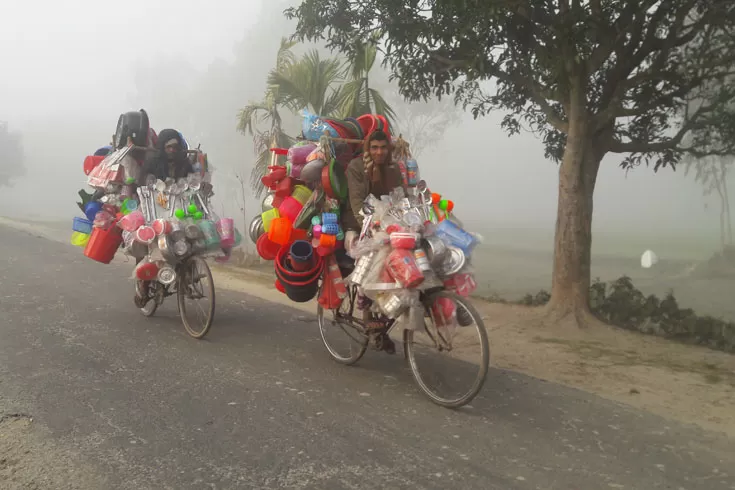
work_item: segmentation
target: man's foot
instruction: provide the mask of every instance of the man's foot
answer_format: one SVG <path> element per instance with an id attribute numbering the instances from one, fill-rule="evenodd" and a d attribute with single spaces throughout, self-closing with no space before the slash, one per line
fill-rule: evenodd
<path id="1" fill-rule="evenodd" d="M 386 332 L 383 332 L 376 335 L 374 339 L 376 349 L 387 353 L 391 355 L 395 354 L 396 350 L 395 344 Z"/>
<path id="2" fill-rule="evenodd" d="M 142 297 L 137 294 L 134 297 L 134 303 L 136 307 L 141 309 L 144 308 L 150 299 L 150 298 L 146 297 Z"/>

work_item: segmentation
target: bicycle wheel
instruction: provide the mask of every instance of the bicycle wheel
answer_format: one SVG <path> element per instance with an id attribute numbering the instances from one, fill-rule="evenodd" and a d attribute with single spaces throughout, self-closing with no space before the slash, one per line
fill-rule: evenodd
<path id="1" fill-rule="evenodd" d="M 456 408 L 466 405 L 479 393 L 485 381 L 489 367 L 489 348 L 487 334 L 482 318 L 473 306 L 465 299 L 451 292 L 439 291 L 424 299 L 425 314 L 423 330 L 405 330 L 404 337 L 406 352 L 412 372 L 420 388 L 434 403 L 449 408 Z M 451 362 L 443 364 L 441 360 L 442 354 L 452 354 Z M 467 349 L 461 347 L 465 340 L 474 347 Z"/>
<path id="2" fill-rule="evenodd" d="M 342 364 L 351 365 L 360 360 L 367 350 L 368 338 L 362 327 L 353 320 L 354 296 L 352 292 L 342 301 L 339 310 L 329 310 L 327 315 L 331 314 L 332 318 L 325 318 L 325 311 L 320 304 L 317 310 L 317 318 L 321 337 L 326 348 L 332 358 Z"/>
<path id="3" fill-rule="evenodd" d="M 208 332 L 212 325 L 215 311 L 215 292 L 212 274 L 205 260 L 200 257 L 192 257 L 179 267 L 179 274 L 177 291 L 179 311 L 184 326 L 188 334 L 197 339 L 203 338 Z M 189 319 L 186 299 L 195 301 L 196 320 Z M 203 308 L 197 300 L 207 300 L 208 307 Z"/>
<path id="4" fill-rule="evenodd" d="M 143 291 L 143 285 L 144 281 L 136 280 L 135 285 L 136 295 L 137 293 L 140 297 L 144 297 L 147 295 L 149 299 L 145 306 L 141 308 L 139 308 L 144 317 L 150 317 L 154 315 L 158 308 L 159 304 L 155 297 L 152 293 L 152 285 L 149 281 L 147 291 Z"/>

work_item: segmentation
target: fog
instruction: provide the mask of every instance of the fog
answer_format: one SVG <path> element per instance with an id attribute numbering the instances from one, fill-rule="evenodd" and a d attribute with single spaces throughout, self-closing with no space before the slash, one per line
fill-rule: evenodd
<path id="1" fill-rule="evenodd" d="M 81 165 L 84 157 L 110 141 L 119 113 L 145 107 L 156 131 L 170 126 L 181 130 L 192 145 L 201 144 L 216 169 L 214 175 L 217 209 L 241 217 L 239 174 L 248 180 L 254 159 L 251 138 L 235 132 L 237 110 L 261 96 L 281 38 L 294 26 L 280 15 L 284 6 L 272 1 L 210 2 L 133 0 L 123 3 L 76 0 L 64 2 L 23 2 L 4 9 L 0 48 L 0 120 L 8 120 L 12 129 L 23 132 L 27 175 L 0 194 L 1 215 L 70 220 L 77 213 L 76 192 L 86 185 Z M 481 230 L 486 239 L 500 241 L 513 229 L 538 230 L 543 244 L 549 244 L 556 214 L 557 166 L 544 159 L 542 144 L 530 133 L 509 138 L 499 127 L 501 113 L 475 121 L 467 114 L 444 134 L 442 141 L 419 157 L 422 175 L 434 189 L 455 201 L 458 215 Z M 596 188 L 594 223 L 597 244 L 609 236 L 637 236 L 642 244 L 649 237 L 675 237 L 699 243 L 703 250 L 715 250 L 718 244 L 718 214 L 703 196 L 701 186 L 680 170 L 639 168 L 626 173 L 619 168 L 616 154 L 604 160 Z M 257 211 L 257 200 L 248 197 L 245 213 L 250 216 Z"/>

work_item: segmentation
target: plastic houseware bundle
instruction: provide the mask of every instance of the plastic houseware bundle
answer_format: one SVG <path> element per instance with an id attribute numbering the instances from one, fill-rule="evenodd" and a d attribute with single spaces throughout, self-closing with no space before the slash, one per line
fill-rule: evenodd
<path id="1" fill-rule="evenodd" d="M 120 144 L 117 149 L 102 157 L 87 157 L 83 166 L 88 185 L 94 189 L 94 195 L 81 191 L 82 202 L 78 204 L 86 217 L 74 217 L 71 243 L 85 249 L 85 256 L 102 263 L 110 263 L 120 248 L 128 255 L 141 260 L 134 273 L 138 279 L 157 278 L 165 283 L 173 281 L 173 265 L 192 255 L 218 255 L 218 260 L 228 258 L 232 249 L 240 245 L 243 238 L 234 225 L 234 220 L 228 217 L 220 218 L 212 211 L 209 202 L 212 192 L 210 167 L 206 154 L 198 150 L 190 152 L 194 172 L 184 179 L 146 180 L 145 185 L 137 186 L 143 158 L 134 156 L 133 147 Z M 154 131 L 146 129 L 148 144 L 153 144 Z"/>

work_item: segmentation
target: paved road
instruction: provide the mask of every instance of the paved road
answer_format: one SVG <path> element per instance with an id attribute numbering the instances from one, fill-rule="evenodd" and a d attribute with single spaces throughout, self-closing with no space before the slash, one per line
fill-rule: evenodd
<path id="1" fill-rule="evenodd" d="M 133 309 L 128 265 L 99 265 L 84 258 L 78 249 L 0 226 L 0 250 L 6 258 L 0 264 L 0 419 L 6 424 L 15 419 L 8 414 L 26 414 L 38 429 L 27 437 L 43 438 L 43 453 L 57 451 L 75 458 L 63 470 L 90 477 L 64 479 L 69 488 L 232 488 L 397 489 L 401 488 L 482 489 L 735 489 L 735 452 L 732 442 L 573 390 L 509 372 L 493 371 L 483 394 L 467 409 L 452 412 L 433 405 L 419 394 L 402 359 L 372 352 L 356 367 L 343 367 L 329 360 L 319 340 L 314 321 L 303 313 L 234 292 L 219 291 L 216 324 L 204 342 L 186 337 L 171 300 L 154 319 L 144 319 Z M 9 463 L 0 458 L 0 488 L 15 488 L 24 476 L 2 471 Z M 0 436 L 0 453 L 8 442 Z M 46 488 L 40 476 L 35 488 Z"/>

